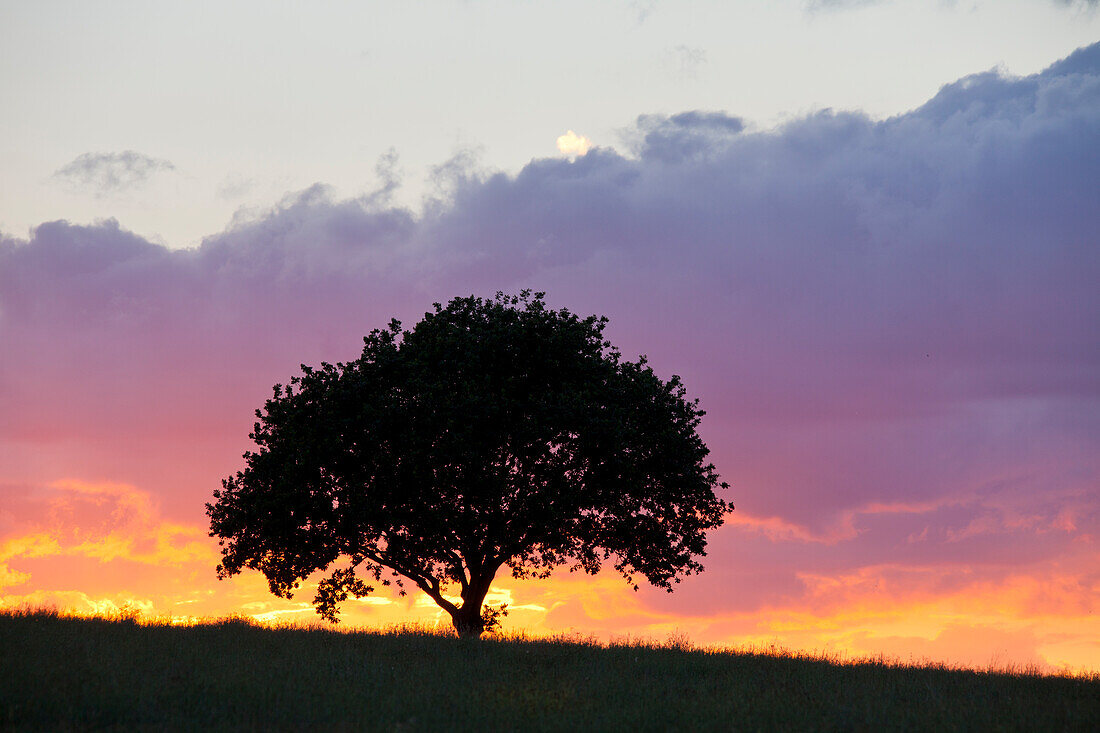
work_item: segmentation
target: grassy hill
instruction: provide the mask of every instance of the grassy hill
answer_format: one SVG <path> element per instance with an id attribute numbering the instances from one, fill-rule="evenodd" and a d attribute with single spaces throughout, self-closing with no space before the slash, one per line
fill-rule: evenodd
<path id="1" fill-rule="evenodd" d="M 636 644 L 609 647 L 574 641 L 505 639 L 470 642 L 424 632 L 340 632 L 322 629 L 269 629 L 233 620 L 188 627 L 138 623 L 127 619 L 75 619 L 40 611 L 0 613 L 0 729 L 195 730 L 716 730 L 1100 730 L 1100 675 L 1087 679 L 866 663 L 841 665 L 826 660 Z"/>

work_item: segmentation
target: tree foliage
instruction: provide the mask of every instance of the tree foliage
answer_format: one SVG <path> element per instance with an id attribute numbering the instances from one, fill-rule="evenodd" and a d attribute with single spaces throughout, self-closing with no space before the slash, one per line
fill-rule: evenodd
<path id="1" fill-rule="evenodd" d="M 714 495 L 720 481 L 696 428 L 704 412 L 687 397 L 679 376 L 662 381 L 645 362 L 624 360 L 603 335 L 608 319 L 547 308 L 542 293 L 458 299 L 435 305 L 413 329 L 404 332 L 396 320 L 366 336 L 361 356 L 352 362 L 307 367 L 286 386 L 276 384 L 250 435 L 258 448 L 245 454 L 245 469 L 226 479 L 206 509 L 224 555 L 217 574 L 224 578 L 251 567 L 264 573 L 274 594 L 289 598 L 301 581 L 321 569 L 330 573 L 318 586 L 314 604 L 320 616 L 335 622 L 340 602 L 372 592 L 377 585 L 412 583 L 449 613 L 459 634 L 477 636 L 498 620 L 504 609 L 482 609 L 491 581 L 503 566 L 514 576 L 544 578 L 561 565 L 595 574 L 605 562 L 613 565 L 636 590 L 639 577 L 668 590 L 681 576 L 702 570 L 706 530 L 717 527 L 731 507 Z"/>

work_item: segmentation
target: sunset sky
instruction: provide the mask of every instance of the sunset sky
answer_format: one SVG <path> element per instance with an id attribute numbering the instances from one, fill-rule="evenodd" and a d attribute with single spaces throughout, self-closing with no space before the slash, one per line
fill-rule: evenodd
<path id="1" fill-rule="evenodd" d="M 1100 670 L 1100 10 L 1097 2 L 1050 0 L 826 0 L 339 3 L 0 2 L 0 440 L 0 606 L 51 604 L 85 613 L 134 606 L 156 616 L 197 617 L 241 612 L 263 620 L 314 620 L 308 588 L 291 601 L 274 598 L 257 572 L 220 582 L 203 506 L 224 477 L 241 468 L 256 407 L 304 364 L 357 357 L 364 334 L 396 317 L 410 327 L 435 301 L 533 287 L 554 306 L 609 316 L 608 336 L 629 358 L 645 352 L 661 376 L 679 374 L 707 412 L 700 429 L 736 509 L 710 538 L 705 570 L 668 593 L 647 587 L 635 593 L 616 575 L 558 575 L 544 582 L 500 579 L 488 601 L 511 604 L 504 628 L 655 637 L 682 632 L 698 643 L 761 645 L 975 665 L 1036 664 L 1046 669 Z M 379 595 L 344 604 L 344 623 L 374 625 L 406 620 L 449 623 L 427 597 Z"/>

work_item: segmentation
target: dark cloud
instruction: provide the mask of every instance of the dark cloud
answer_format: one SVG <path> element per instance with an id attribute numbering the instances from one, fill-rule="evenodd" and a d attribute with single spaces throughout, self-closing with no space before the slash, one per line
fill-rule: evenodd
<path id="1" fill-rule="evenodd" d="M 98 194 L 107 194 L 121 192 L 138 187 L 143 184 L 153 175 L 158 172 L 174 170 L 175 166 L 169 161 L 151 157 L 130 150 L 113 153 L 84 153 L 55 172 L 54 178 L 64 181 L 74 187 L 92 191 Z"/>
<path id="2" fill-rule="evenodd" d="M 699 156 L 711 156 L 723 145 L 745 128 L 743 120 L 723 112 L 713 112 L 694 110 L 671 115 L 640 115 L 633 128 L 624 132 L 623 137 L 634 153 L 648 160 L 666 160 L 670 162 L 680 162 Z"/>
<path id="3" fill-rule="evenodd" d="M 701 111 L 638 118 L 631 155 L 600 147 L 574 159 L 535 159 L 516 175 L 475 173 L 469 156 L 458 156 L 437 171 L 446 195 L 420 214 L 391 206 L 384 194 L 338 201 L 321 185 L 290 196 L 264 215 L 242 218 L 195 249 L 171 252 L 108 222 L 82 227 L 59 221 L 40 225 L 30 239 L 0 242 L 0 442 L 100 441 L 138 447 L 170 435 L 178 464 L 204 480 L 179 489 L 195 507 L 233 466 L 257 404 L 300 364 L 354 357 L 363 334 L 396 315 L 409 323 L 433 302 L 457 295 L 532 287 L 549 292 L 552 304 L 611 316 L 610 336 L 630 355 L 646 351 L 662 374 L 680 373 L 709 412 L 702 430 L 747 522 L 739 530 L 783 540 L 752 545 L 727 532 L 716 539 L 710 567 L 733 588 L 752 581 L 736 553 L 768 555 L 775 581 L 759 586 L 754 603 L 799 587 L 794 568 L 818 573 L 875 562 L 1051 562 L 1100 528 L 1095 487 L 1100 478 L 1100 245 L 1100 49 L 1082 49 L 1038 75 L 1014 79 L 990 71 L 949 84 L 919 109 L 879 122 L 857 113 L 821 112 L 764 132 L 747 131 L 736 116 Z M 383 160 L 381 192 L 396 180 Z M 214 439 L 230 448 L 201 448 Z"/>

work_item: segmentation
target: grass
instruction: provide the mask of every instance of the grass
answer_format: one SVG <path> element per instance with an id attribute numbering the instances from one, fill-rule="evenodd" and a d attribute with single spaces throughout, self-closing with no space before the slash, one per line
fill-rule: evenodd
<path id="1" fill-rule="evenodd" d="M 1100 677 L 1043 676 L 1030 672 L 965 671 L 937 666 L 908 666 L 881 661 L 842 664 L 830 659 L 692 648 L 684 639 L 661 645 L 637 643 L 604 646 L 589 640 L 503 638 L 472 642 L 417 629 L 342 632 L 326 628 L 267 628 L 236 618 L 183 627 L 133 618 L 73 618 L 48 610 L 0 611 L 0 729 L 13 730 L 570 730 L 623 731 L 646 730 L 1100 730 Z"/>

